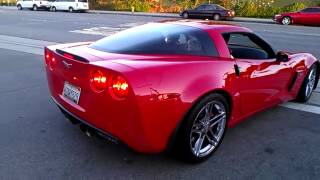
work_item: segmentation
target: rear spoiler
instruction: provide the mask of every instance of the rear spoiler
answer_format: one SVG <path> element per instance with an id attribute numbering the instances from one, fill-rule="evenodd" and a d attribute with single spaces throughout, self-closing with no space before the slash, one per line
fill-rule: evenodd
<path id="1" fill-rule="evenodd" d="M 70 53 L 60 49 L 56 49 L 56 52 L 62 56 L 68 59 L 69 59 L 82 62 L 87 63 L 88 63 L 90 62 L 86 59 L 77 55 L 73 54 Z"/>

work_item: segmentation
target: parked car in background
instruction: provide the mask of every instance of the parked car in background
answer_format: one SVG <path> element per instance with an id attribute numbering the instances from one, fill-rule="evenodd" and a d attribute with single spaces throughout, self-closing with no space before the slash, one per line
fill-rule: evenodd
<path id="1" fill-rule="evenodd" d="M 320 7 L 309 7 L 297 12 L 285 13 L 279 14 L 274 16 L 274 21 L 277 23 L 285 25 L 295 24 L 308 25 L 320 25 Z"/>
<path id="2" fill-rule="evenodd" d="M 215 4 L 202 4 L 194 9 L 190 9 L 186 10 L 180 12 L 180 16 L 186 19 L 189 18 L 209 18 L 215 20 L 228 19 L 232 19 L 235 15 L 235 11 L 231 10 L 229 10 L 219 5 Z"/>
<path id="3" fill-rule="evenodd" d="M 39 9 L 48 9 L 46 10 L 50 9 L 51 5 L 51 2 L 47 0 L 18 0 L 16 4 L 16 5 L 19 11 L 20 10 L 21 10 L 25 8 L 31 9 L 35 11 L 37 11 Z"/>
<path id="4" fill-rule="evenodd" d="M 59 10 L 72 12 L 77 11 L 84 11 L 89 10 L 89 5 L 88 0 L 57 0 L 53 2 L 51 6 L 51 11 L 55 11 Z"/>

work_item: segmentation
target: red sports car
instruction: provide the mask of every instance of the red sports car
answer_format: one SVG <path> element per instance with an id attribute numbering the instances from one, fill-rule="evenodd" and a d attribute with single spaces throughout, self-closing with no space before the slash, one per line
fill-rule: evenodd
<path id="1" fill-rule="evenodd" d="M 276 53 L 270 45 L 250 30 L 240 26 L 217 23 L 209 21 L 164 21 L 166 22 L 151 23 L 126 30 L 92 43 L 80 43 L 56 45 L 45 48 L 45 60 L 48 83 L 52 98 L 67 118 L 88 134 L 99 134 L 113 141 L 124 143 L 136 151 L 146 153 L 158 153 L 169 149 L 185 160 L 196 162 L 206 159 L 216 150 L 221 142 L 228 127 L 233 126 L 254 113 L 287 101 L 294 100 L 304 102 L 309 99 L 319 80 L 320 64 L 315 57 L 307 53 L 291 54 L 283 52 Z"/>
<path id="2" fill-rule="evenodd" d="M 287 13 L 285 13 L 277 15 L 274 16 L 274 21 L 276 21 L 278 23 L 285 25 L 295 24 L 308 25 L 320 25 L 320 7 L 310 7 L 312 8 L 307 8 L 297 12 Z"/>

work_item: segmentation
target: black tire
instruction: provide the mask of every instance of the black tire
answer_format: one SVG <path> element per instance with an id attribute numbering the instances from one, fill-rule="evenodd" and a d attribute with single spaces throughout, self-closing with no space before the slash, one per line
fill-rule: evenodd
<path id="1" fill-rule="evenodd" d="M 308 73 L 305 78 L 300 88 L 298 95 L 296 99 L 296 101 L 301 102 L 307 102 L 310 98 L 314 89 L 315 89 L 317 84 L 319 73 L 319 72 L 316 65 L 315 64 L 311 66 Z"/>
<path id="2" fill-rule="evenodd" d="M 32 10 L 35 11 L 39 10 L 38 9 L 37 5 L 33 5 L 33 6 Z"/>
<path id="3" fill-rule="evenodd" d="M 23 9 L 21 5 L 19 3 L 17 6 L 18 10 L 22 10 Z"/>
<path id="4" fill-rule="evenodd" d="M 225 97 L 219 94 L 214 93 L 205 97 L 198 102 L 190 111 L 183 121 L 177 132 L 177 134 L 171 151 L 172 155 L 177 158 L 184 161 L 192 163 L 198 163 L 203 161 L 210 157 L 218 148 L 222 141 L 224 136 L 227 129 L 227 123 L 229 111 L 229 106 Z M 212 116 L 207 116 L 207 108 L 205 108 L 209 106 L 210 112 L 208 113 Z M 216 109 L 215 113 L 212 112 L 216 108 L 216 104 L 221 110 Z M 204 119 L 212 119 L 211 123 Z M 208 150 L 201 153 L 202 148 Z M 218 132 L 217 137 L 215 136 L 213 132 Z M 210 142 L 210 137 L 215 140 Z M 200 148 L 196 148 L 197 145 L 200 144 Z M 201 113 L 206 113 L 204 114 L 201 117 Z"/>
<path id="5" fill-rule="evenodd" d="M 292 23 L 292 18 L 288 16 L 286 16 L 282 18 L 281 23 L 283 25 L 291 25 Z"/>
<path id="6" fill-rule="evenodd" d="M 219 14 L 214 14 L 213 16 L 213 20 L 218 21 L 221 19 L 221 15 Z"/>
<path id="7" fill-rule="evenodd" d="M 54 5 L 52 8 L 51 6 L 51 11 L 54 12 L 56 12 L 56 7 Z"/>
<path id="8" fill-rule="evenodd" d="M 69 7 L 69 10 L 67 10 L 71 13 L 75 12 L 74 11 L 73 7 Z"/>
<path id="9" fill-rule="evenodd" d="M 189 18 L 189 14 L 186 12 L 185 11 L 182 15 L 182 16 L 184 19 L 188 19 Z"/>

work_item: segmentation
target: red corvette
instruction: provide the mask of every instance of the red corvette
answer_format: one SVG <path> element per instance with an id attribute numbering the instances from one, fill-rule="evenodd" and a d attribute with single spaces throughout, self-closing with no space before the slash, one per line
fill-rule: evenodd
<path id="1" fill-rule="evenodd" d="M 278 23 L 285 25 L 295 24 L 308 25 L 320 25 L 320 7 L 310 7 L 312 8 L 307 8 L 297 12 L 288 13 L 278 14 L 280 15 L 275 15 L 274 20 Z"/>
<path id="2" fill-rule="evenodd" d="M 283 52 L 275 53 L 270 45 L 247 28 L 225 24 L 219 24 L 209 21 L 165 21 L 167 22 L 152 23 L 132 28 L 92 43 L 79 43 L 50 46 L 45 48 L 45 60 L 48 83 L 52 98 L 67 118 L 72 122 L 79 125 L 82 130 L 89 134 L 95 133 L 106 137 L 110 140 L 124 143 L 136 151 L 146 153 L 158 153 L 169 149 L 186 160 L 199 162 L 207 158 L 217 149 L 222 140 L 227 128 L 233 126 L 252 114 L 277 104 L 292 100 L 304 102 L 309 99 L 319 80 L 320 64 L 311 54 L 304 53 L 296 54 L 290 54 Z"/>

